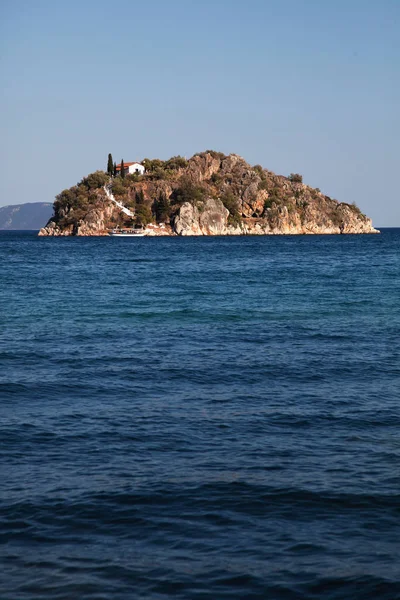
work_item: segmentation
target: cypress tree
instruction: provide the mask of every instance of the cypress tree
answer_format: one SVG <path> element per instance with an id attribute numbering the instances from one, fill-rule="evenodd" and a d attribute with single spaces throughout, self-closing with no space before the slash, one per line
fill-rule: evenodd
<path id="1" fill-rule="evenodd" d="M 156 218 L 157 222 L 168 222 L 170 214 L 170 207 L 166 195 L 161 192 L 159 197 L 155 204 L 155 210 Z"/>
<path id="2" fill-rule="evenodd" d="M 110 152 L 108 155 L 107 173 L 107 174 L 111 176 L 113 175 L 114 167 L 113 162 L 112 155 Z"/>
<path id="3" fill-rule="evenodd" d="M 136 204 L 138 205 L 142 205 L 145 203 L 145 199 L 143 190 L 141 188 L 140 192 L 136 192 Z"/>
<path id="4" fill-rule="evenodd" d="M 125 171 L 124 162 L 122 158 L 121 160 L 121 168 L 120 172 L 121 178 L 125 178 Z"/>
<path id="5" fill-rule="evenodd" d="M 116 177 L 117 173 L 117 167 L 116 162 L 114 162 L 113 169 L 113 176 Z"/>

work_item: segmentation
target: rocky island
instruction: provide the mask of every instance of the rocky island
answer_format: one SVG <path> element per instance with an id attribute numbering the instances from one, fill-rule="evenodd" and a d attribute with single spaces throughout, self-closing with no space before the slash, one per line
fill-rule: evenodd
<path id="1" fill-rule="evenodd" d="M 166 161 L 145 159 L 139 163 L 122 163 L 107 172 L 98 171 L 86 177 L 76 185 L 59 193 L 54 204 L 54 215 L 38 234 L 42 236 L 92 236 L 107 235 L 110 229 L 136 226 L 145 227 L 148 235 L 177 235 L 186 236 L 211 235 L 338 234 L 378 233 L 371 221 L 355 204 L 342 203 L 303 183 L 301 174 L 292 174 L 287 177 L 276 174 L 258 165 L 251 166 L 241 157 L 235 154 L 225 155 L 214 150 L 196 154 L 188 160 L 178 155 Z M 126 165 L 140 165 L 133 173 Z"/>

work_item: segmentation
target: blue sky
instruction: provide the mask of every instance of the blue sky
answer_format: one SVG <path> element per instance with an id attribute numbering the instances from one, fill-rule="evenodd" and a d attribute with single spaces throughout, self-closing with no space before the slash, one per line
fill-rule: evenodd
<path id="1" fill-rule="evenodd" d="M 1 152 L 0 205 L 35 201 L 52 202 L 56 194 L 98 168 L 105 168 L 108 151 L 126 161 L 152 157 L 167 158 L 178 153 L 187 157 L 200 150 L 212 149 L 239 154 L 252 164 L 258 163 L 278 173 L 302 172 L 305 182 L 342 201 L 355 201 L 377 226 L 400 226 L 399 158 L 400 122 L 400 0 L 336 0 L 332 3 L 321 0 L 209 0 L 127 1 L 119 3 L 87 0 L 65 2 L 21 0 L 17 3 L 0 2 L 1 77 L 0 118 Z"/>

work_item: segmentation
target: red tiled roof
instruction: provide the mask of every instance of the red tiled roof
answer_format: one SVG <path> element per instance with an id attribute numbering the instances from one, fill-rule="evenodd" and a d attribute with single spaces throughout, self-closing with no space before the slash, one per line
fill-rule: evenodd
<path id="1" fill-rule="evenodd" d="M 128 167 L 132 165 L 137 164 L 141 165 L 142 164 L 138 161 L 133 161 L 135 162 L 128 162 L 124 163 L 124 168 Z M 116 167 L 117 171 L 119 169 L 120 171 L 121 167 L 121 164 L 118 164 Z"/>

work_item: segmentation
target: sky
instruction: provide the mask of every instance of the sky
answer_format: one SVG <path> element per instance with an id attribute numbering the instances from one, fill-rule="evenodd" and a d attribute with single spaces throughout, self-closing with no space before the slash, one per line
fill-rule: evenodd
<path id="1" fill-rule="evenodd" d="M 1 149 L 0 206 L 25 202 L 53 202 L 55 195 L 97 169 L 105 169 L 109 151 L 117 162 L 181 155 L 187 157 L 207 149 L 239 154 L 251 164 L 258 164 L 279 174 L 302 173 L 304 182 L 343 202 L 355 202 L 379 226 L 400 226 L 400 160 L 400 0 L 246 0 L 162 0 L 113 2 L 100 0 L 58 2 L 47 0 L 0 1 L 0 129 Z"/>

